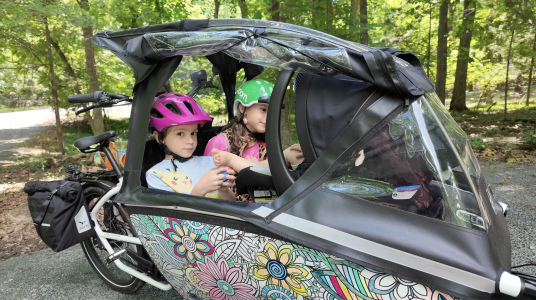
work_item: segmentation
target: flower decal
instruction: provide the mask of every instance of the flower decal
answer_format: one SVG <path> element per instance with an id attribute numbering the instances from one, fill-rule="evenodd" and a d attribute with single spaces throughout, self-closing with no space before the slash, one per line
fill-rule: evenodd
<path id="1" fill-rule="evenodd" d="M 215 248 L 207 242 L 208 235 L 204 234 L 197 234 L 189 230 L 187 226 L 182 224 L 180 220 L 170 218 L 169 221 L 170 229 L 166 229 L 164 232 L 168 239 L 174 243 L 174 251 L 176 255 L 182 258 L 185 258 L 188 263 L 195 266 L 199 262 L 205 262 L 205 256 L 212 254 Z"/>
<path id="2" fill-rule="evenodd" d="M 445 293 L 431 288 L 419 283 L 410 281 L 366 267 L 320 251 L 255 233 L 198 221 L 177 219 L 167 217 L 133 214 L 131 218 L 140 240 L 152 260 L 168 281 L 184 299 L 195 300 L 341 300 L 348 299 L 411 300 L 459 300 Z"/>
<path id="3" fill-rule="evenodd" d="M 253 300 L 257 299 L 255 296 L 256 289 L 250 285 L 242 282 L 243 277 L 240 269 L 236 267 L 230 268 L 228 264 L 224 259 L 220 259 L 217 263 L 208 257 L 205 263 L 198 262 L 199 271 L 194 271 L 195 275 L 199 278 L 201 287 L 209 291 L 210 298 L 214 300 Z"/>
<path id="4" fill-rule="evenodd" d="M 296 257 L 293 246 L 289 244 L 279 247 L 273 242 L 267 242 L 263 252 L 258 252 L 256 256 L 257 265 L 252 268 L 252 276 L 258 280 L 267 280 L 267 285 L 271 285 L 280 286 L 287 290 L 292 292 L 294 296 L 298 294 L 305 296 L 307 295 L 307 288 L 305 285 L 305 281 L 311 277 L 310 271 L 307 266 L 295 266 L 294 264 Z"/>
<path id="5" fill-rule="evenodd" d="M 383 274 L 379 274 L 372 277 L 369 282 L 369 290 L 378 294 L 387 296 L 389 299 L 400 300 L 429 300 L 433 299 L 431 289 L 420 284 L 399 278 L 391 275 Z"/>
<path id="6" fill-rule="evenodd" d="M 267 299 L 274 300 L 296 300 L 296 298 L 288 291 L 282 287 L 280 286 L 272 285 L 268 285 L 263 288 L 261 294 L 262 297 Z"/>
<path id="7" fill-rule="evenodd" d="M 190 232 L 201 235 L 206 233 L 209 231 L 210 227 L 208 224 L 192 221 L 183 220 L 182 219 L 181 224 L 185 226 L 189 229 Z"/>

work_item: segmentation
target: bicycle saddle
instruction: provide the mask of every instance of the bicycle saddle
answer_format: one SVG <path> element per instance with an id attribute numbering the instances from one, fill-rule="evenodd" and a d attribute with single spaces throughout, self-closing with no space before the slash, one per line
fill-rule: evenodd
<path id="1" fill-rule="evenodd" d="M 100 144 L 97 146 L 99 146 L 104 142 L 116 136 L 116 132 L 114 131 L 108 131 L 101 134 L 94 136 L 86 137 L 79 139 L 74 142 L 74 146 L 80 150 L 82 152 L 86 153 L 96 151 L 98 150 L 97 147 L 90 148 L 90 146 L 97 144 Z"/>

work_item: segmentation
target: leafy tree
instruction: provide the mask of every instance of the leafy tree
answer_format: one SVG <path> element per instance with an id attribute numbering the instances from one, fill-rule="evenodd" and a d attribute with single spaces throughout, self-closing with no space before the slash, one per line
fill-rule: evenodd
<path id="1" fill-rule="evenodd" d="M 84 40 L 84 48 L 86 60 L 86 71 L 89 78 L 89 83 L 91 92 L 98 91 L 100 87 L 97 70 L 96 68 L 95 57 L 93 46 L 91 43 L 91 38 L 93 35 L 93 25 L 89 21 L 87 25 L 82 28 Z M 93 118 L 91 119 L 88 118 L 94 134 L 96 135 L 104 133 L 104 126 L 102 116 L 102 108 L 93 109 Z M 89 4 L 89 0 L 80 0 L 78 3 L 81 8 L 87 12 L 90 10 Z M 135 20 L 134 23 L 135 26 Z"/>
<path id="2" fill-rule="evenodd" d="M 529 69 L 528 84 L 526 102 L 526 106 L 530 105 L 529 104 L 531 92 L 532 79 L 534 66 L 534 62 L 536 54 L 536 30 L 534 30 L 535 34 L 534 33 L 532 52 L 531 57 L 531 61 Z"/>
<path id="3" fill-rule="evenodd" d="M 448 16 L 449 0 L 443 0 L 440 6 L 439 19 L 437 48 L 436 87 L 436 93 L 444 105 L 445 103 L 446 82 L 447 72 L 447 59 L 448 51 L 447 47 L 448 37 Z"/>
<path id="4" fill-rule="evenodd" d="M 247 18 L 248 16 L 248 9 L 247 5 L 246 0 L 237 0 L 240 8 L 241 16 L 243 18 Z"/>
<path id="5" fill-rule="evenodd" d="M 46 32 L 47 46 L 49 62 L 49 67 L 51 79 L 52 92 L 53 96 L 54 104 L 54 108 L 56 123 L 56 131 L 58 140 L 59 150 L 61 154 L 65 154 L 63 139 L 61 122 L 59 113 L 58 98 L 57 88 L 55 75 L 54 68 L 54 62 L 52 52 L 52 40 L 50 34 L 47 15 L 43 19 L 45 27 Z"/>
<path id="6" fill-rule="evenodd" d="M 464 0 L 463 22 L 460 28 L 461 33 L 457 59 L 455 80 L 454 85 L 454 89 L 452 99 L 450 106 L 450 110 L 458 111 L 467 110 L 466 101 L 467 73 L 471 43 L 476 11 L 476 0 Z"/>
<path id="7" fill-rule="evenodd" d="M 47 16 L 59 107 L 68 108 L 67 95 L 75 93 L 87 93 L 96 89 L 129 94 L 134 84 L 132 72 L 110 52 L 90 45 L 90 37 L 95 32 L 106 30 L 120 30 L 189 18 L 237 18 L 244 17 L 282 21 L 317 29 L 342 38 L 375 46 L 389 46 L 413 53 L 421 59 L 430 77 L 435 80 L 438 95 L 444 102 L 452 92 L 451 109 L 463 109 L 467 107 L 465 95 L 468 89 L 480 92 L 478 106 L 486 102 L 497 87 L 508 95 L 512 94 L 511 85 L 519 96 L 532 87 L 536 44 L 536 1 L 524 0 L 508 0 L 504 2 L 488 0 L 467 0 L 461 1 L 439 0 L 437 4 L 432 0 L 269 0 L 195 0 L 160 0 L 148 1 L 126 0 L 55 0 L 51 2 L 19 0 L 2 3 L 0 22 L 2 29 L 0 36 L 4 42 L 0 46 L 0 97 L 13 105 L 24 99 L 46 99 L 50 106 L 54 104 L 49 65 L 50 61 L 43 18 Z M 224 103 L 216 90 L 203 91 L 199 99 L 213 113 L 219 114 Z M 189 89 L 190 80 L 185 76 L 177 88 Z M 100 119 L 99 112 L 87 113 L 88 122 L 93 125 L 93 117 Z M 261 74 L 275 81 L 275 73 Z M 286 110 L 282 120 L 290 119 L 290 110 Z M 285 103 L 289 107 L 294 106 L 290 95 Z M 528 92 L 526 98 L 527 106 L 532 99 Z M 514 19 L 516 23 L 515 31 L 511 31 Z M 193 68 L 200 63 L 192 63 L 189 67 Z M 115 11 L 109 7 L 122 7 Z M 104 131 L 104 127 L 93 132 Z"/>
<path id="8" fill-rule="evenodd" d="M 367 20 L 368 15 L 367 10 L 368 12 L 368 5 L 367 0 L 360 0 L 360 30 L 361 35 L 360 38 L 360 43 L 366 45 L 370 44 L 369 43 L 369 36 L 367 24 L 368 22 L 368 18 Z"/>

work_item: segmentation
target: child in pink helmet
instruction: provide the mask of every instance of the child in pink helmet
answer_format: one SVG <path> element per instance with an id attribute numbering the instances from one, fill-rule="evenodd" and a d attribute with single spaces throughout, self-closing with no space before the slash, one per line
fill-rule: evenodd
<path id="1" fill-rule="evenodd" d="M 200 196 L 230 200 L 236 200 L 235 195 L 230 189 L 235 178 L 233 169 L 229 167 L 217 167 L 214 163 L 213 158 L 209 156 L 192 156 L 197 144 L 197 134 L 199 126 L 211 121 L 210 117 L 194 99 L 188 96 L 176 93 L 166 93 L 155 98 L 151 107 L 150 123 L 154 130 L 153 135 L 163 149 L 166 155 L 164 160 L 151 168 L 146 174 L 148 186 L 152 188 Z M 219 174 L 227 171 L 227 175 Z"/>

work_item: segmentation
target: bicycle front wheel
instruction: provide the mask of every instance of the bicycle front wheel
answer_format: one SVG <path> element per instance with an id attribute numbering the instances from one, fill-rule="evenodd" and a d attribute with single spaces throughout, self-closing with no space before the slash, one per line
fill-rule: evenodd
<path id="1" fill-rule="evenodd" d="M 136 292 L 144 286 L 145 282 L 123 271 L 117 267 L 115 263 L 105 263 L 110 255 L 102 244 L 99 238 L 96 236 L 81 243 L 84 253 L 90 264 L 99 277 L 111 288 L 116 291 L 127 294 Z M 135 232 L 130 223 L 123 208 L 118 204 L 109 202 L 102 206 L 97 214 L 98 225 L 105 232 L 131 236 L 135 236 Z M 84 188 L 85 199 L 91 211 L 100 198 L 107 192 L 98 186 L 88 186 Z M 143 254 L 143 248 L 139 245 L 116 241 L 109 241 L 115 252 L 127 248 L 142 256 Z M 138 269 L 138 263 L 129 256 L 128 252 L 119 259 L 126 265 L 134 269 Z"/>

